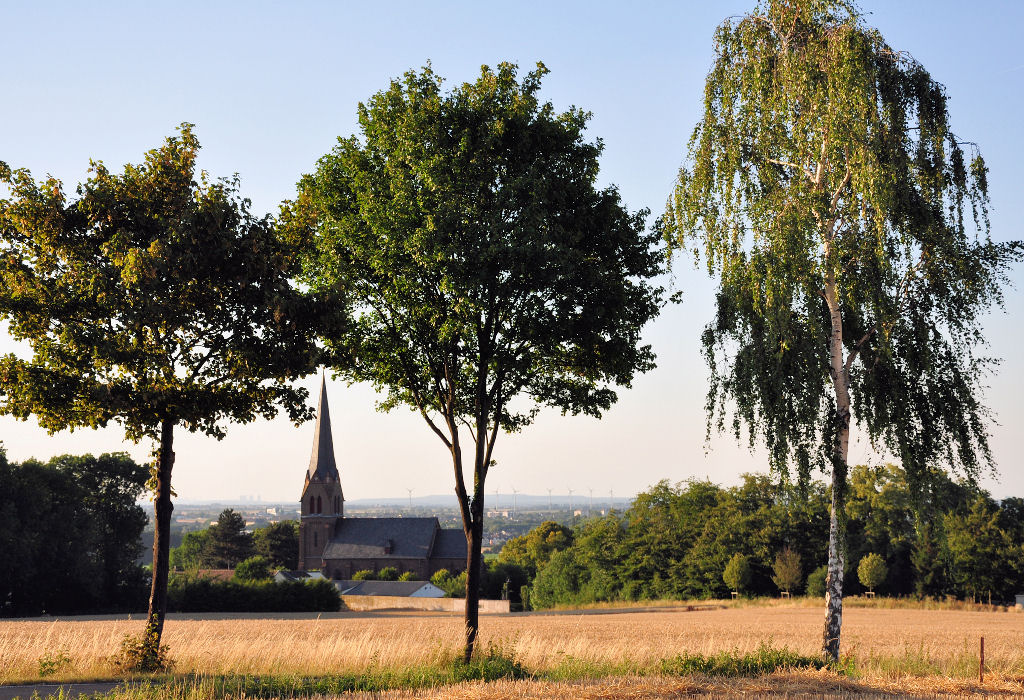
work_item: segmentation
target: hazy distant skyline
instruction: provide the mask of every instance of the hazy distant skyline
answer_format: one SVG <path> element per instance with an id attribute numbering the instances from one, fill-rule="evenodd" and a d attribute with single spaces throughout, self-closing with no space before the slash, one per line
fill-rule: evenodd
<path id="1" fill-rule="evenodd" d="M 203 147 L 199 165 L 218 177 L 237 172 L 256 213 L 274 213 L 279 202 L 294 195 L 294 184 L 341 137 L 356 133 L 356 106 L 404 72 L 430 61 L 449 86 L 475 79 L 481 65 L 513 60 L 525 74 L 539 59 L 550 69 L 540 95 L 561 111 L 573 104 L 594 113 L 589 134 L 606 142 L 600 182 L 617 184 L 629 209 L 651 208 L 651 222 L 662 211 L 701 108 L 704 80 L 712 58 L 712 32 L 725 17 L 750 11 L 753 1 L 713 3 L 535 2 L 508 4 L 392 2 L 383 8 L 332 3 L 7 3 L 0 12 L 0 36 L 9 58 L 3 81 L 5 109 L 0 120 L 0 161 L 62 179 L 69 194 L 86 176 L 90 157 L 117 171 L 161 143 L 183 121 L 193 122 Z M 658 354 L 658 369 L 638 378 L 601 421 L 546 411 L 521 434 L 499 436 L 486 492 L 560 493 L 633 495 L 661 479 L 705 478 L 732 485 L 742 472 L 765 470 L 764 451 L 749 452 L 727 435 L 715 436 L 705 454 L 704 399 L 707 373 L 699 352 L 699 334 L 712 313 L 713 284 L 686 260 L 677 260 L 666 284 L 683 292 L 683 304 L 667 308 L 645 335 Z M 910 52 L 949 90 L 952 127 L 961 138 L 977 142 L 989 165 L 994 239 L 1021 239 L 1024 216 L 1024 64 L 1018 49 L 1024 6 L 1013 2 L 872 1 L 861 5 L 894 48 Z M 452 466 L 441 443 L 412 412 L 376 413 L 372 388 L 328 380 L 335 446 L 346 499 L 452 493 Z M 265 501 L 297 501 L 311 450 L 313 424 L 294 426 L 282 419 L 230 427 L 225 441 L 179 433 L 173 485 L 180 499 L 224 499 L 261 495 Z M 992 427 L 992 445 L 1001 477 L 984 483 L 997 496 L 1024 495 L 1024 475 L 1016 428 L 1024 416 L 1017 393 L 1024 384 L 1022 337 L 1024 290 L 1011 288 L 1006 295 L 1007 313 L 989 317 L 990 353 L 1005 360 L 985 399 L 1002 424 Z M 48 435 L 34 424 L 0 417 L 0 438 L 13 460 L 73 453 L 125 450 L 141 461 L 147 459 L 152 445 L 124 443 L 121 428 Z M 861 440 L 850 448 L 852 461 L 879 460 Z M 315 405 L 319 377 L 303 380 Z M 17 349 L 0 328 L 0 353 Z"/>

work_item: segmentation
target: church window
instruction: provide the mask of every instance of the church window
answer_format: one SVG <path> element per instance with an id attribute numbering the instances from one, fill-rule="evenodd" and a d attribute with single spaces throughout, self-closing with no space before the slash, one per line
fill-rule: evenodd
<path id="1" fill-rule="evenodd" d="M 321 513 L 322 511 L 322 501 L 320 496 L 317 496 L 317 513 Z"/>

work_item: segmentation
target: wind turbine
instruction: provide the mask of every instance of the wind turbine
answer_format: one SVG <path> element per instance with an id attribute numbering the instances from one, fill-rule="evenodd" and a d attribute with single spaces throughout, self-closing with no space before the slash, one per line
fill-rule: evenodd
<path id="1" fill-rule="evenodd" d="M 609 490 L 610 498 L 610 503 L 609 512 L 614 509 L 614 501 L 613 490 L 611 489 Z"/>
<path id="2" fill-rule="evenodd" d="M 574 516 L 573 502 L 572 497 L 573 493 L 573 489 L 569 488 L 568 490 L 569 500 L 570 521 L 571 523 Z"/>
<path id="3" fill-rule="evenodd" d="M 512 518 L 514 519 L 516 515 L 517 503 L 517 497 L 518 491 L 514 487 L 511 489 L 513 494 L 513 499 Z"/>
<path id="4" fill-rule="evenodd" d="M 413 490 L 414 489 L 410 488 L 405 489 L 408 491 L 409 497 L 409 508 L 411 512 L 412 506 L 412 496 Z"/>
<path id="5" fill-rule="evenodd" d="M 549 512 L 553 511 L 552 504 L 552 489 L 548 487 L 549 499 Z"/>
<path id="6" fill-rule="evenodd" d="M 590 487 L 589 492 L 588 518 L 592 516 L 593 502 L 593 489 Z"/>

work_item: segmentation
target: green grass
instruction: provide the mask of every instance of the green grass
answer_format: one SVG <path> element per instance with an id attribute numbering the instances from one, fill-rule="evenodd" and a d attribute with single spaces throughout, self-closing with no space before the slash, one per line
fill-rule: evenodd
<path id="1" fill-rule="evenodd" d="M 673 658 L 662 661 L 660 671 L 667 675 L 695 675 L 724 676 L 728 677 L 765 675 L 780 670 L 803 668 L 822 669 L 830 666 L 821 656 L 806 656 L 795 653 L 784 647 L 779 649 L 763 643 L 754 653 L 741 654 L 738 650 L 710 655 L 684 653 Z"/>

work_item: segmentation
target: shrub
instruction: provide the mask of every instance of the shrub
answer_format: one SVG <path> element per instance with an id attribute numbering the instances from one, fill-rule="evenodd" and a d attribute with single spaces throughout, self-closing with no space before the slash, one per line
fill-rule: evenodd
<path id="1" fill-rule="evenodd" d="M 420 580 L 417 576 L 415 572 L 411 571 L 407 571 L 398 576 L 398 581 L 416 581 Z"/>
<path id="2" fill-rule="evenodd" d="M 725 676 L 749 676 L 769 674 L 778 670 L 801 668 L 822 669 L 829 664 L 822 656 L 803 656 L 791 651 L 787 648 L 777 649 L 763 643 L 755 652 L 741 655 L 738 651 L 720 653 L 710 656 L 686 653 L 661 662 L 661 673 L 676 675 L 688 675 L 695 674 Z"/>
<path id="3" fill-rule="evenodd" d="M 445 568 L 443 568 L 436 571 L 430 578 L 430 582 L 442 589 L 446 586 L 443 585 L 451 578 L 451 574 L 449 570 Z"/>
<path id="4" fill-rule="evenodd" d="M 213 581 L 209 579 L 200 579 L 192 581 L 176 581 L 168 588 L 168 610 L 174 612 L 331 612 L 339 610 L 341 605 L 340 596 L 333 584 L 325 580 L 317 580 L 305 582 L 263 582 Z"/>
<path id="5" fill-rule="evenodd" d="M 120 650 L 109 659 L 115 670 L 121 673 L 148 673 L 168 671 L 172 668 L 173 662 L 168 658 L 169 645 L 157 645 L 157 636 L 154 632 L 137 637 L 132 635 L 125 635 L 122 641 Z"/>
<path id="6" fill-rule="evenodd" d="M 748 588 L 752 576 L 749 558 L 742 554 L 736 553 L 728 562 L 723 573 L 723 579 L 726 584 L 733 591 L 742 592 Z"/>
<path id="7" fill-rule="evenodd" d="M 396 581 L 398 578 L 398 571 L 396 567 L 384 567 L 379 570 L 376 575 L 377 580 L 384 581 Z"/>
<path id="8" fill-rule="evenodd" d="M 71 659 L 66 650 L 62 649 L 52 652 L 48 652 L 38 659 L 38 672 L 40 677 L 44 678 L 68 669 L 71 665 Z"/>
<path id="9" fill-rule="evenodd" d="M 368 580 L 376 580 L 377 576 L 372 570 L 367 569 L 356 571 L 352 576 L 352 580 L 357 580 L 361 581 Z"/>
<path id="10" fill-rule="evenodd" d="M 806 595 L 816 597 L 824 597 L 826 590 L 827 566 L 823 564 L 808 575 L 806 583 Z"/>

